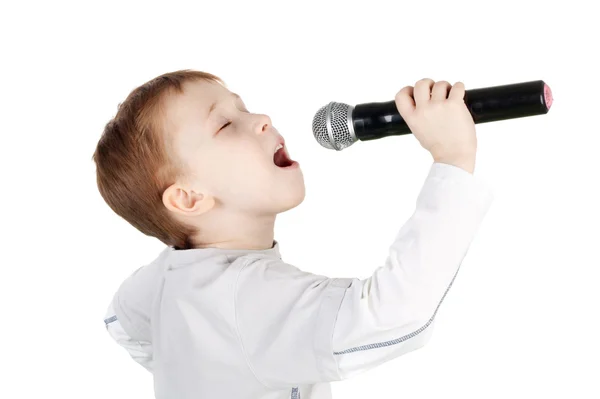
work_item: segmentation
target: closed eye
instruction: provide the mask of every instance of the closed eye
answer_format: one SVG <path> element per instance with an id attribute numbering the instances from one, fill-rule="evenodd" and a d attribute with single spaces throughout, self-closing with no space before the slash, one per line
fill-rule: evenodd
<path id="1" fill-rule="evenodd" d="M 231 124 L 231 121 L 230 121 L 226 123 L 219 129 L 219 131 L 222 130 Z"/>

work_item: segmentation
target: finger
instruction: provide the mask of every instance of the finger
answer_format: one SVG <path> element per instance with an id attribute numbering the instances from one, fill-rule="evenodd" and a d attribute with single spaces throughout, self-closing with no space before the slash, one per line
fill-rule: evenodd
<path id="1" fill-rule="evenodd" d="M 414 90 L 412 86 L 407 86 L 403 88 L 396 94 L 395 99 L 396 106 L 401 116 L 405 119 L 412 114 L 415 108 L 415 103 L 413 97 Z"/>
<path id="2" fill-rule="evenodd" d="M 465 87 L 463 83 L 461 82 L 456 82 L 452 87 L 449 94 L 448 98 L 449 100 L 458 101 L 464 101 L 465 93 Z"/>
<path id="3" fill-rule="evenodd" d="M 414 98 L 417 106 L 429 102 L 431 95 L 431 90 L 434 84 L 434 80 L 427 78 L 419 80 L 415 85 L 414 90 Z"/>
<path id="4" fill-rule="evenodd" d="M 439 81 L 434 84 L 432 91 L 431 100 L 437 102 L 446 100 L 448 96 L 449 91 L 451 87 L 450 83 L 446 81 Z"/>

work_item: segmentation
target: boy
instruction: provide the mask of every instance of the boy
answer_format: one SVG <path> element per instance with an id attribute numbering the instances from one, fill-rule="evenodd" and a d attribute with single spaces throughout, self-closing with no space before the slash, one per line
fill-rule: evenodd
<path id="1" fill-rule="evenodd" d="M 397 93 L 396 106 L 418 141 L 433 156 L 433 164 L 417 200 L 415 212 L 395 236 L 385 265 L 375 270 L 369 279 L 336 279 L 307 273 L 282 261 L 274 234 L 275 216 L 300 204 L 305 196 L 301 168 L 289 156 L 283 140 L 266 115 L 249 113 L 239 96 L 232 94 L 217 77 L 203 72 L 179 71 L 162 75 L 132 92 L 106 127 L 95 153 L 99 191 L 112 209 L 139 230 L 162 241 L 167 246 L 154 262 L 137 270 L 119 287 L 106 313 L 105 324 L 112 337 L 153 374 L 155 395 L 159 399 L 241 398 L 322 399 L 331 397 L 329 382 L 345 379 L 424 346 L 431 335 L 433 319 L 492 201 L 491 192 L 473 177 L 477 143 L 474 123 L 464 103 L 464 85 L 423 79 Z"/>

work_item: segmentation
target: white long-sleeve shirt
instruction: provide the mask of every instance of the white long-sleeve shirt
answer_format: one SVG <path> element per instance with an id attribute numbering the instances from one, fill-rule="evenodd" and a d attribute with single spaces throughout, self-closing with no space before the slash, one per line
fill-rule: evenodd
<path id="1" fill-rule="evenodd" d="M 234 398 L 239 399 L 331 399 L 330 382 L 348 378 L 423 346 L 430 337 L 435 316 L 454 279 L 476 233 L 492 202 L 492 192 L 471 174 L 454 166 L 434 163 L 419 194 L 414 213 L 401 228 L 392 243 L 385 264 L 375 269 L 370 278 L 331 278 L 305 272 L 281 260 L 278 242 L 269 250 L 243 250 L 203 249 L 177 250 L 167 247 L 154 262 L 138 269 L 120 285 L 105 315 L 106 328 L 114 339 L 129 352 L 132 357 L 153 374 L 155 394 L 158 399 Z"/>

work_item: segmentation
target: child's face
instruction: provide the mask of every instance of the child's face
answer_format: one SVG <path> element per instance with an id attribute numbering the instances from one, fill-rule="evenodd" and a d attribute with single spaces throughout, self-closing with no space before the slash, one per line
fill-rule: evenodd
<path id="1" fill-rule="evenodd" d="M 190 172 L 186 178 L 186 184 L 197 193 L 212 196 L 218 205 L 227 210 L 244 212 L 259 215 L 268 215 L 280 213 L 296 206 L 302 202 L 305 194 L 303 175 L 297 163 L 284 167 L 278 165 L 288 165 L 285 160 L 274 156 L 282 137 L 272 125 L 269 116 L 249 113 L 241 99 L 221 85 L 202 81 L 186 83 L 184 94 L 171 97 L 167 105 L 168 122 L 174 151 Z"/>

